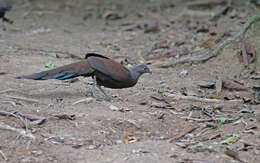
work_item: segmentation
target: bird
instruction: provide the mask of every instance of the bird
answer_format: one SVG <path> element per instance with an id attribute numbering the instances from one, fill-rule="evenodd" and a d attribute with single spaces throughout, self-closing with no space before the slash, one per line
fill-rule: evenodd
<path id="1" fill-rule="evenodd" d="M 49 70 L 31 74 L 30 75 L 26 75 L 15 77 L 18 79 L 27 79 L 40 80 L 55 79 L 64 80 L 74 78 L 79 76 L 88 77 L 92 77 L 93 83 L 91 90 L 93 96 L 97 99 L 99 99 L 96 94 L 96 87 L 102 92 L 107 100 L 111 99 L 102 88 L 101 86 L 114 89 L 120 89 L 132 87 L 136 85 L 140 76 L 146 73 L 153 73 L 145 64 L 141 64 L 134 67 L 130 69 L 128 69 L 119 63 L 107 57 L 100 54 L 94 53 L 87 53 L 82 61 L 80 61 L 59 67 Z"/>
<path id="2" fill-rule="evenodd" d="M 8 11 L 11 11 L 12 7 L 12 5 L 10 3 L 2 1 L 1 3 L 0 1 L 0 20 L 1 18 L 3 23 L 6 22 L 10 23 L 11 25 L 13 22 L 13 21 L 5 17 L 5 13 Z M 5 31 L 5 26 L 4 29 Z"/>

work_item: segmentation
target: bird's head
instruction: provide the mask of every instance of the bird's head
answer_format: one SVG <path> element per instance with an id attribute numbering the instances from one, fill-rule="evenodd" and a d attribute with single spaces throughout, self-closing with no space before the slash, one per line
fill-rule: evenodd
<path id="1" fill-rule="evenodd" d="M 142 64 L 137 66 L 134 68 L 134 71 L 140 74 L 141 75 L 145 73 L 152 73 L 152 72 L 146 65 Z"/>

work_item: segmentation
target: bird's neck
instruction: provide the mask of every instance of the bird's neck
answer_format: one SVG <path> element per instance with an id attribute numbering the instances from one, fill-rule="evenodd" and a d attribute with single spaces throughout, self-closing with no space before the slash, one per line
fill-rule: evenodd
<path id="1" fill-rule="evenodd" d="M 141 75 L 136 69 L 136 67 L 132 68 L 130 71 L 132 80 L 133 79 L 136 83 Z"/>

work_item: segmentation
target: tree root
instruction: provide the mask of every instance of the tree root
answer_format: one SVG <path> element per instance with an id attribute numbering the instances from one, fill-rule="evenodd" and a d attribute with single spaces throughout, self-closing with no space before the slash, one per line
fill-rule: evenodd
<path id="1" fill-rule="evenodd" d="M 221 42 L 214 47 L 215 48 L 211 50 L 199 55 L 195 56 L 187 57 L 183 57 L 179 59 L 172 61 L 166 61 L 154 63 L 155 66 L 157 67 L 164 68 L 173 67 L 178 64 L 183 63 L 195 63 L 204 62 L 218 55 L 220 51 L 228 45 L 240 38 L 240 36 L 244 34 L 249 29 L 251 25 L 260 19 L 260 12 L 258 12 L 247 20 L 247 21 L 244 25 L 241 31 L 239 32 L 234 36 L 230 38 L 228 38 L 222 42 Z"/>

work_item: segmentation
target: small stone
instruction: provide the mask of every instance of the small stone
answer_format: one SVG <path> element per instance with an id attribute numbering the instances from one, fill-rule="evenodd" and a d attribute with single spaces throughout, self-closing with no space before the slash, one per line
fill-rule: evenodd
<path id="1" fill-rule="evenodd" d="M 110 110 L 115 111 L 122 111 L 122 108 L 116 107 L 118 106 L 110 105 L 109 108 Z"/>
<path id="2" fill-rule="evenodd" d="M 202 88 L 214 88 L 216 83 L 215 82 L 201 81 L 201 83 L 200 81 L 198 85 Z"/>
<path id="3" fill-rule="evenodd" d="M 182 70 L 179 74 L 179 76 L 184 77 L 188 75 L 188 71 L 186 70 Z"/>
<path id="4" fill-rule="evenodd" d="M 43 152 L 40 150 L 32 150 L 31 154 L 32 153 L 34 155 L 38 156 L 42 154 Z"/>

